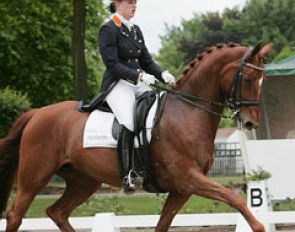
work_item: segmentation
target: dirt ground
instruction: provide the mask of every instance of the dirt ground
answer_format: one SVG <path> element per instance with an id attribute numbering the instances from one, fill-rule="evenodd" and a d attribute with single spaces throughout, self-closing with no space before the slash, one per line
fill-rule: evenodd
<path id="1" fill-rule="evenodd" d="M 185 227 L 172 228 L 168 231 L 170 232 L 235 232 L 236 227 L 234 226 L 211 226 L 209 227 Z M 295 232 L 295 221 L 294 224 L 290 225 L 277 225 L 276 230 L 278 232 Z M 154 232 L 154 228 L 123 228 L 125 229 L 120 229 L 120 232 Z M 90 232 L 90 230 L 80 230 L 76 232 Z M 44 232 L 54 232 L 52 231 L 41 231 Z M 31 231 L 26 231 L 29 232 Z"/>
<path id="2" fill-rule="evenodd" d="M 214 227 L 197 227 L 192 228 L 190 227 L 186 227 L 172 228 L 168 231 L 171 232 L 233 232 L 235 231 L 235 227 L 233 226 L 218 226 Z M 135 228 L 137 229 L 121 229 L 121 232 L 154 232 L 154 230 L 152 228 L 148 229 L 144 228 L 146 229 Z"/>
<path id="3" fill-rule="evenodd" d="M 171 232 L 235 232 L 236 227 L 234 226 L 213 226 L 209 227 L 186 227 L 172 228 L 168 231 Z M 276 228 L 277 231 L 286 232 L 295 232 L 295 224 L 293 225 L 278 225 Z M 154 229 L 152 228 L 146 229 L 148 228 L 138 228 L 134 229 L 129 228 L 131 229 L 121 229 L 121 232 L 154 232 Z"/>

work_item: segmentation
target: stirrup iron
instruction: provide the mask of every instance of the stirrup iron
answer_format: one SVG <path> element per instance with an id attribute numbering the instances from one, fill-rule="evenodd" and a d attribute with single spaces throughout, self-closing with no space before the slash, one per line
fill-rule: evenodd
<path id="1" fill-rule="evenodd" d="M 135 186 L 134 181 L 135 177 L 133 177 L 133 174 L 137 174 L 132 170 L 130 170 L 127 176 L 127 181 L 130 189 L 135 189 Z"/>

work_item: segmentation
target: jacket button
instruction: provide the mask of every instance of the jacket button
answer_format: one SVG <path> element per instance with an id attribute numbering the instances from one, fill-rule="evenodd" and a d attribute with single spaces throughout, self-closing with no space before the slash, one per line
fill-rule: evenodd
<path id="1" fill-rule="evenodd" d="M 134 51 L 130 49 L 129 52 L 130 53 L 132 53 Z"/>
<path id="2" fill-rule="evenodd" d="M 139 49 L 137 51 L 139 55 L 141 52 L 141 50 Z"/>
<path id="3" fill-rule="evenodd" d="M 138 63 L 138 59 L 134 59 L 136 60 L 134 61 Z"/>
<path id="4" fill-rule="evenodd" d="M 128 59 L 128 63 L 132 62 L 130 61 L 132 60 Z"/>

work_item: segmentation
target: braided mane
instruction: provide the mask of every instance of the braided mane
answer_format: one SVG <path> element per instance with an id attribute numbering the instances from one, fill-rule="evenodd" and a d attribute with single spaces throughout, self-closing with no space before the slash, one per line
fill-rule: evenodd
<path id="1" fill-rule="evenodd" d="M 176 83 L 175 89 L 177 86 L 181 86 L 186 80 L 189 75 L 190 71 L 194 69 L 196 65 L 197 65 L 200 63 L 204 56 L 210 54 L 215 51 L 224 47 L 227 47 L 231 48 L 240 46 L 241 45 L 233 42 L 230 42 L 226 44 L 223 43 L 219 43 L 212 47 L 207 47 L 203 53 L 199 54 L 196 55 L 195 59 L 188 63 L 184 69 L 184 70 L 178 79 Z"/>

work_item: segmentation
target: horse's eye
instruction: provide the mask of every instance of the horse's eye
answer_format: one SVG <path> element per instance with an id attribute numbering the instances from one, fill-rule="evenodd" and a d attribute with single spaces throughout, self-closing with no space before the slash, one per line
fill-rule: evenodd
<path id="1" fill-rule="evenodd" d="M 254 79 L 250 76 L 246 76 L 244 79 L 245 83 L 248 84 L 252 84 L 253 80 Z"/>

